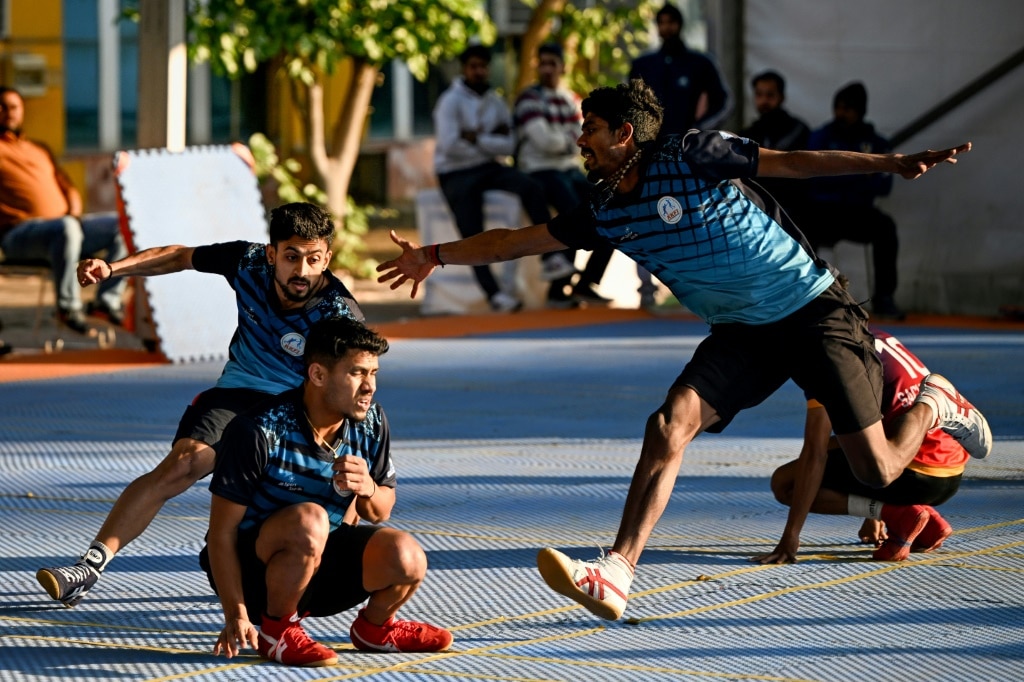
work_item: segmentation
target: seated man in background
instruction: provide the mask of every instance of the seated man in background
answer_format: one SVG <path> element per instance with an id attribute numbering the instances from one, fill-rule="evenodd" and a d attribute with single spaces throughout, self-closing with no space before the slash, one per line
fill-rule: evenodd
<path id="1" fill-rule="evenodd" d="M 576 142 L 580 134 L 583 119 L 579 96 L 562 86 L 565 67 L 563 50 L 559 45 L 551 43 L 538 47 L 537 64 L 538 82 L 522 91 L 514 104 L 514 118 L 518 140 L 517 167 L 542 184 L 545 199 L 560 214 L 574 209 L 589 194 L 590 184 L 580 170 L 581 158 Z M 599 295 L 596 290 L 615 250 L 606 245 L 593 251 L 577 281 L 573 284 L 574 273 L 552 280 L 547 297 L 548 307 L 569 308 L 580 305 L 608 305 L 611 301 Z M 570 263 L 575 261 L 575 250 L 568 249 L 558 252 Z"/>
<path id="2" fill-rule="evenodd" d="M 6 258 L 14 260 L 46 260 L 51 266 L 56 290 L 57 316 L 61 323 L 79 334 L 87 332 L 85 313 L 102 315 L 115 324 L 123 323 L 122 297 L 127 281 L 122 278 L 104 280 L 99 286 L 96 299 L 86 311 L 83 307 L 76 275 L 76 266 L 80 259 L 104 252 L 108 262 L 127 257 L 127 248 L 119 228 L 117 213 L 83 214 L 83 198 L 48 149 L 23 137 L 24 101 L 14 88 L 0 86 L 0 245 Z"/>
<path id="3" fill-rule="evenodd" d="M 491 87 L 489 80 L 491 55 L 489 48 L 482 45 L 470 45 L 460 56 L 462 74 L 439 97 L 433 113 L 436 141 L 434 164 L 440 187 L 453 215 L 458 232 L 465 238 L 484 231 L 484 193 L 489 190 L 503 190 L 517 195 L 531 220 L 545 222 L 551 217 L 539 182 L 508 165 L 505 160 L 515 152 L 515 139 L 511 128 L 512 118 L 507 104 Z M 502 291 L 488 265 L 473 266 L 474 275 L 493 311 L 514 313 L 523 305 L 511 292 Z M 543 257 L 543 278 L 549 281 L 572 275 L 576 268 L 559 252 Z"/>
<path id="4" fill-rule="evenodd" d="M 780 151 L 802 150 L 808 148 L 810 129 L 803 121 L 789 113 L 783 106 L 785 99 L 785 79 L 776 71 L 765 71 L 754 76 L 751 81 L 754 103 L 760 117 L 740 133 L 765 148 Z M 807 206 L 807 180 L 786 178 L 759 178 L 759 182 L 794 220 L 799 225 L 804 225 L 800 212 Z"/>
<path id="5" fill-rule="evenodd" d="M 874 317 L 902 320 L 906 315 L 897 307 L 894 298 L 897 282 L 898 237 L 895 221 L 875 205 L 876 199 L 890 194 L 893 182 L 893 176 L 883 173 L 817 178 L 810 182 L 810 203 L 799 224 L 813 247 L 830 246 L 844 240 L 872 245 L 874 277 L 870 310 Z M 876 133 L 873 125 L 866 121 L 867 93 L 863 84 L 856 82 L 843 87 L 835 94 L 833 103 L 834 119 L 811 134 L 808 147 L 812 150 L 847 151 L 888 155 L 892 150 L 888 141 Z"/>

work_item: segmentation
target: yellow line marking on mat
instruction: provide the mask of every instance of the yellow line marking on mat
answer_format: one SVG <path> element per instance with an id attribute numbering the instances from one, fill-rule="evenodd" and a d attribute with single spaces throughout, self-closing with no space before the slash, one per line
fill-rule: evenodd
<path id="1" fill-rule="evenodd" d="M 195 631 L 173 630 L 140 626 L 132 626 L 84 621 L 77 621 L 73 622 L 40 618 L 32 618 L 0 615 L 0 621 L 5 621 L 32 624 L 40 624 L 71 627 L 91 627 L 106 630 L 141 632 L 146 632 L 184 636 L 197 636 L 208 637 L 214 642 L 220 631 Z"/>
<path id="2" fill-rule="evenodd" d="M 13 640 L 25 640 L 72 644 L 95 647 L 117 649 L 128 651 L 142 651 L 180 655 L 201 656 L 208 657 L 213 655 L 208 651 L 200 651 L 176 648 L 96 641 L 76 638 L 67 638 L 30 635 L 4 635 L 2 639 Z M 202 674 L 206 672 L 246 667 L 263 662 L 254 655 L 239 656 L 243 658 L 257 659 L 217 667 L 206 671 L 193 671 L 188 675 Z"/>
<path id="3" fill-rule="evenodd" d="M 458 657 L 472 656 L 512 647 L 527 646 L 549 642 L 573 639 L 600 632 L 607 628 L 601 626 L 584 630 L 560 635 L 556 635 L 491 645 L 464 650 L 443 652 L 419 660 L 403 662 L 363 672 L 348 674 L 320 679 L 315 682 L 325 682 L 350 679 L 384 672 L 407 671 L 410 667 L 435 661 Z"/>
<path id="4" fill-rule="evenodd" d="M 763 600 L 804 591 L 848 583 L 902 569 L 908 569 L 917 566 L 938 564 L 949 559 L 948 555 L 909 562 L 900 562 L 859 574 L 813 584 L 793 586 L 753 596 L 721 603 L 703 606 L 667 614 L 638 618 L 629 618 L 626 622 L 634 625 L 652 621 L 668 619 L 709 612 L 725 608 L 753 603 Z M 960 558 L 991 553 L 1014 547 L 1024 546 L 1024 540 L 998 546 L 959 554 Z"/>

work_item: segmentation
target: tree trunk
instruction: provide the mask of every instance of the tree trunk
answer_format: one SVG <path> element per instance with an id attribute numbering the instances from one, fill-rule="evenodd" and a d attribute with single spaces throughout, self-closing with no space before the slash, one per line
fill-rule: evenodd
<path id="1" fill-rule="evenodd" d="M 534 73 L 533 64 L 539 47 L 550 35 L 552 26 L 551 15 L 560 13 L 565 8 L 566 0 L 540 0 L 534 9 L 522 39 L 519 57 L 519 70 L 514 92 L 517 94 L 534 81 Z"/>
<path id="2" fill-rule="evenodd" d="M 331 141 L 328 147 L 326 134 L 327 124 L 324 111 L 322 83 L 318 81 L 308 87 L 309 103 L 307 115 L 307 137 L 311 161 L 319 184 L 326 192 L 329 211 L 343 223 L 347 208 L 347 198 L 353 172 L 359 153 L 373 91 L 379 72 L 378 67 L 357 60 L 353 65 L 353 75 L 343 96 L 341 109 L 331 132 Z"/>

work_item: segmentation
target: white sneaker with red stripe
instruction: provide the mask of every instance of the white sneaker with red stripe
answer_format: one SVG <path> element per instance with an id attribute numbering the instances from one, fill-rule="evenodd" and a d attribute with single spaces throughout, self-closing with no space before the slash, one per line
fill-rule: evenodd
<path id="1" fill-rule="evenodd" d="M 944 377 L 938 374 L 930 374 L 925 377 L 920 386 L 920 392 L 915 402 L 925 402 L 934 407 L 937 416 L 933 428 L 940 427 L 958 441 L 971 457 L 980 459 L 988 456 L 992 449 L 992 435 L 987 420 L 970 402 L 963 398 L 951 383 Z"/>
<path id="2" fill-rule="evenodd" d="M 616 620 L 623 614 L 628 599 L 629 589 L 634 576 L 634 569 L 623 556 L 615 552 L 609 552 L 595 561 L 586 562 L 572 559 L 557 550 L 546 548 L 540 551 L 537 558 L 538 568 L 544 580 L 551 589 L 579 603 L 596 615 L 607 620 Z"/>

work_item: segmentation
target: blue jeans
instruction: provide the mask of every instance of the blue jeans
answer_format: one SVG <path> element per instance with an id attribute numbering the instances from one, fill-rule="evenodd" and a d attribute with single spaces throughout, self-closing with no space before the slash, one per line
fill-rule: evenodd
<path id="1" fill-rule="evenodd" d="M 80 220 L 70 216 L 48 219 L 31 219 L 17 224 L 4 235 L 0 244 L 6 258 L 13 260 L 31 260 L 40 259 L 48 261 L 52 270 L 58 308 L 63 311 L 78 311 L 83 308 L 77 274 L 77 262 L 105 250 L 107 261 L 120 260 L 128 255 L 127 247 L 120 232 L 118 215 L 114 213 L 85 214 Z M 115 278 L 100 283 L 96 300 L 110 311 L 121 311 L 122 297 L 127 281 L 123 278 Z"/>

